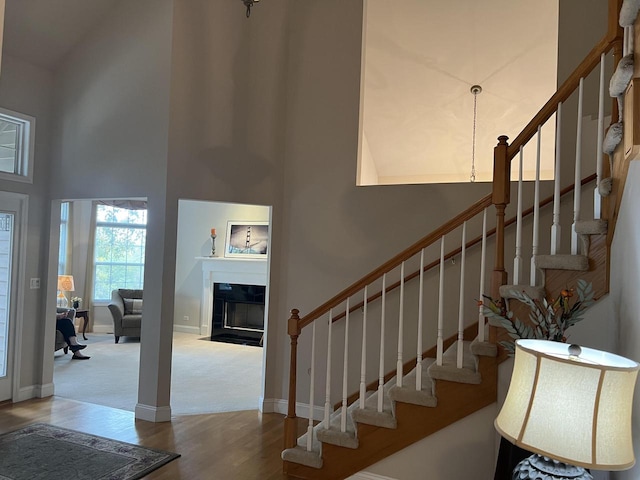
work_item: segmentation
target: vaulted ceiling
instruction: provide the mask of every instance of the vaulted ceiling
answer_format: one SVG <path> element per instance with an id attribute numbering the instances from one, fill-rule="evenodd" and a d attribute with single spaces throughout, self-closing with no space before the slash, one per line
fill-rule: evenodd
<path id="1" fill-rule="evenodd" d="M 7 54 L 44 68 L 54 70 L 64 57 L 93 27 L 119 0 L 7 0 L 6 5 L 4 40 L 3 51 Z"/>

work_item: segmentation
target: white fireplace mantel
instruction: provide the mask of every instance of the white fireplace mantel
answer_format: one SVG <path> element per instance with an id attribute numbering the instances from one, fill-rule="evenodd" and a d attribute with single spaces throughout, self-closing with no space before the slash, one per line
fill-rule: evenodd
<path id="1" fill-rule="evenodd" d="M 215 257 L 196 257 L 196 260 L 202 261 L 203 283 L 201 302 L 201 321 L 200 334 L 210 336 L 211 332 L 212 313 L 214 283 L 227 283 L 247 285 L 254 285 L 267 286 L 268 271 L 267 259 L 250 259 Z"/>

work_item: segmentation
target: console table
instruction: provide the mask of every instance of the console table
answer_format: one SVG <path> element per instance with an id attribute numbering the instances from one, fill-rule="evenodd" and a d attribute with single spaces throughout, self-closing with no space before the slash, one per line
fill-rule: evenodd
<path id="1" fill-rule="evenodd" d="M 87 310 L 76 310 L 76 318 L 83 318 L 84 322 L 83 321 L 82 335 L 84 340 L 87 340 L 86 333 L 86 329 L 89 322 L 89 311 Z"/>

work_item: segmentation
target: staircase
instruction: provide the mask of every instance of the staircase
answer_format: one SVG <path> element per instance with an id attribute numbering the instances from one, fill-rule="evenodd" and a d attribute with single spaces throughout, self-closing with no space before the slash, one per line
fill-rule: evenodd
<path id="1" fill-rule="evenodd" d="M 509 301 L 512 290 L 526 291 L 533 297 L 552 296 L 581 278 L 592 283 L 597 299 L 608 291 L 608 254 L 625 176 L 628 148 L 619 148 L 625 93 L 631 80 L 628 63 L 619 61 L 629 55 L 635 28 L 626 20 L 624 32 L 618 25 L 618 12 L 637 17 L 636 2 L 610 0 L 609 31 L 510 145 L 506 136 L 501 136 L 494 152 L 493 192 L 306 315 L 294 309 L 288 322 L 291 350 L 288 412 L 285 422 L 284 472 L 291 478 L 316 479 L 342 479 L 497 401 L 497 365 L 508 356 L 497 342 L 507 338 L 504 330 L 488 325 L 477 300 L 486 294 Z M 553 117 L 556 121 L 556 173 L 552 196 L 539 200 L 544 186 L 536 179 L 532 200 L 523 193 L 523 181 L 511 182 L 511 162 L 519 159 L 521 172 L 524 152 L 539 152 L 540 130 Z M 597 122 L 598 137 L 591 152 L 582 151 L 586 135 L 582 132 L 584 84 L 594 80 L 599 84 Z M 568 111 L 562 107 L 571 99 L 577 99 L 576 156 L 566 159 L 559 141 Z M 299 437 L 296 401 L 299 395 L 307 402 L 306 433 Z M 613 99 L 609 113 L 605 108 L 605 80 L 613 75 L 607 71 L 606 55 L 611 55 L 616 68 L 608 92 Z M 517 190 L 517 205 L 514 217 L 505 218 L 512 190 Z M 631 124 L 635 113 L 631 108 L 624 110 L 625 122 Z M 563 188 L 561 178 L 571 171 L 574 179 Z M 504 259 L 513 259 L 513 271 L 507 272 Z M 612 123 L 605 138 L 604 122 L 609 115 Z M 298 345 L 306 351 L 298 358 Z M 524 241 L 524 230 L 532 236 Z M 523 210 L 525 201 L 533 206 Z M 493 204 L 495 216 L 488 213 Z M 493 270 L 486 268 L 493 260 Z"/>

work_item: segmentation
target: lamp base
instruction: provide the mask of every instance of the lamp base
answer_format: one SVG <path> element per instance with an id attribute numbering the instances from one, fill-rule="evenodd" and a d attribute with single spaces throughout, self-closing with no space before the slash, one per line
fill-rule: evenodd
<path id="1" fill-rule="evenodd" d="M 555 480 L 563 480 L 567 479 L 582 480 L 593 480 L 592 475 L 583 468 L 568 464 L 536 454 L 535 454 L 520 462 L 514 470 L 512 478 L 514 480 L 536 479 Z"/>
<path id="2" fill-rule="evenodd" d="M 66 308 L 68 307 L 68 301 L 65 295 L 61 292 L 59 292 L 57 296 L 57 307 Z"/>

